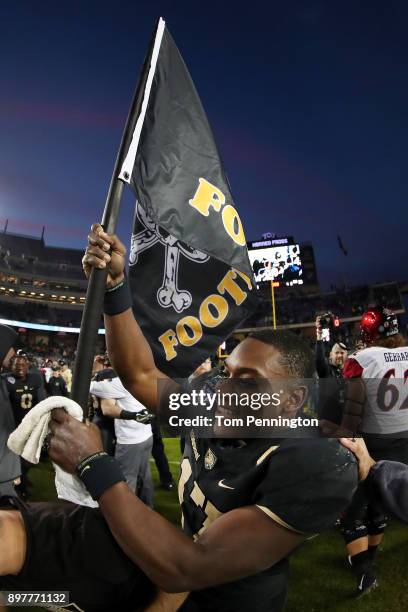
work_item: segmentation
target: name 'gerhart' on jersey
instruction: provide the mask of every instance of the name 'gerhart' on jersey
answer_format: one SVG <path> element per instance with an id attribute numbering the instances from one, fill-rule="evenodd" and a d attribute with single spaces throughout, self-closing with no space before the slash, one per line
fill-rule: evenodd
<path id="1" fill-rule="evenodd" d="M 387 351 L 389 352 L 384 352 L 384 358 L 385 362 L 390 362 L 403 361 L 408 362 L 408 351 L 392 353 L 393 352 Z"/>

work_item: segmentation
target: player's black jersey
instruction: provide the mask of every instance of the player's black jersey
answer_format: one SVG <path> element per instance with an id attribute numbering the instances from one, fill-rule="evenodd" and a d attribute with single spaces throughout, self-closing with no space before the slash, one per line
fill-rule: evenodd
<path id="1" fill-rule="evenodd" d="M 28 372 L 25 379 L 17 378 L 12 372 L 4 375 L 16 423 L 17 426 L 24 417 L 27 412 L 39 402 L 46 398 L 46 394 L 42 378 L 40 374 L 33 372 Z"/>
<path id="2" fill-rule="evenodd" d="M 186 443 L 179 485 L 179 494 L 182 511 L 183 530 L 195 539 L 221 514 L 243 506 L 254 505 L 271 517 L 277 523 L 293 531 L 309 535 L 315 534 L 333 525 L 340 514 L 349 504 L 358 482 L 357 466 L 354 456 L 340 445 L 337 440 L 317 437 L 261 440 L 229 441 L 196 439 L 193 433 Z M 221 609 L 225 612 L 248 609 L 252 612 L 270 612 L 273 601 L 286 579 L 285 575 L 287 562 L 282 561 L 263 573 L 236 582 L 194 593 L 190 597 L 200 611 Z"/>
<path id="3" fill-rule="evenodd" d="M 332 525 L 336 517 L 349 500 L 357 483 L 357 471 L 355 459 L 337 440 L 318 437 L 237 441 L 210 439 L 196 439 L 193 432 L 186 444 L 179 483 L 179 495 L 183 516 L 183 527 L 187 534 L 195 538 L 220 515 L 236 508 L 254 504 L 280 524 L 296 532 L 313 535 Z"/>

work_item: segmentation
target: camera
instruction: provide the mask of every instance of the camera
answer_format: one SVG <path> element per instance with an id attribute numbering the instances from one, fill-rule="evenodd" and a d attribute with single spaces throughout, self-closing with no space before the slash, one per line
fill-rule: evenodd
<path id="1" fill-rule="evenodd" d="M 334 327 L 334 316 L 331 312 L 327 312 L 320 316 L 320 326 L 322 330 L 325 329 L 330 329 Z"/>

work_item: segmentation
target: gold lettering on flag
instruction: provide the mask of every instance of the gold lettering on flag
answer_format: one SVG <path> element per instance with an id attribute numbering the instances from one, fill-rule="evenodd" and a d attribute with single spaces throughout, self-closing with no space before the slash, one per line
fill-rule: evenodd
<path id="1" fill-rule="evenodd" d="M 203 216 L 208 217 L 210 213 L 210 208 L 212 208 L 217 212 L 222 211 L 221 215 L 224 228 L 227 233 L 234 242 L 240 246 L 246 246 L 246 241 L 243 226 L 237 211 L 231 204 L 226 204 L 226 197 L 220 189 L 203 178 L 199 178 L 199 185 L 193 198 L 189 200 L 189 204 L 199 212 Z"/>
<path id="2" fill-rule="evenodd" d="M 203 327 L 214 328 L 222 324 L 229 312 L 229 305 L 227 299 L 217 294 L 213 293 L 203 299 L 199 308 L 198 317 L 189 315 L 183 317 L 177 322 L 175 330 L 169 329 L 159 336 L 158 339 L 164 350 L 167 362 L 173 360 L 177 355 L 176 347 L 180 345 L 189 347 L 195 345 L 203 337 Z M 225 275 L 217 286 L 217 289 L 220 294 L 228 294 L 233 300 L 237 306 L 241 305 L 247 298 L 247 292 L 241 288 L 235 279 L 239 277 L 243 279 L 250 290 L 252 287 L 252 283 L 248 276 L 237 270 L 231 268 Z"/>

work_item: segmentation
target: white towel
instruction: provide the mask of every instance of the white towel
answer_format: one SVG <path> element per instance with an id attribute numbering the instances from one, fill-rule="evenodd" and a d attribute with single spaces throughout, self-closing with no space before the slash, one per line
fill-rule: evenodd
<path id="1" fill-rule="evenodd" d="M 11 451 L 34 464 L 38 464 L 45 437 L 50 433 L 49 426 L 51 412 L 54 408 L 61 407 L 67 410 L 70 415 L 82 422 L 83 414 L 82 408 L 75 402 L 69 398 L 57 396 L 51 396 L 38 404 L 27 413 L 18 427 L 8 438 L 8 446 Z M 66 472 L 53 463 L 56 472 L 55 483 L 58 497 L 76 504 L 91 507 L 98 507 L 97 503 L 91 497 L 83 484 L 77 477 Z"/>

